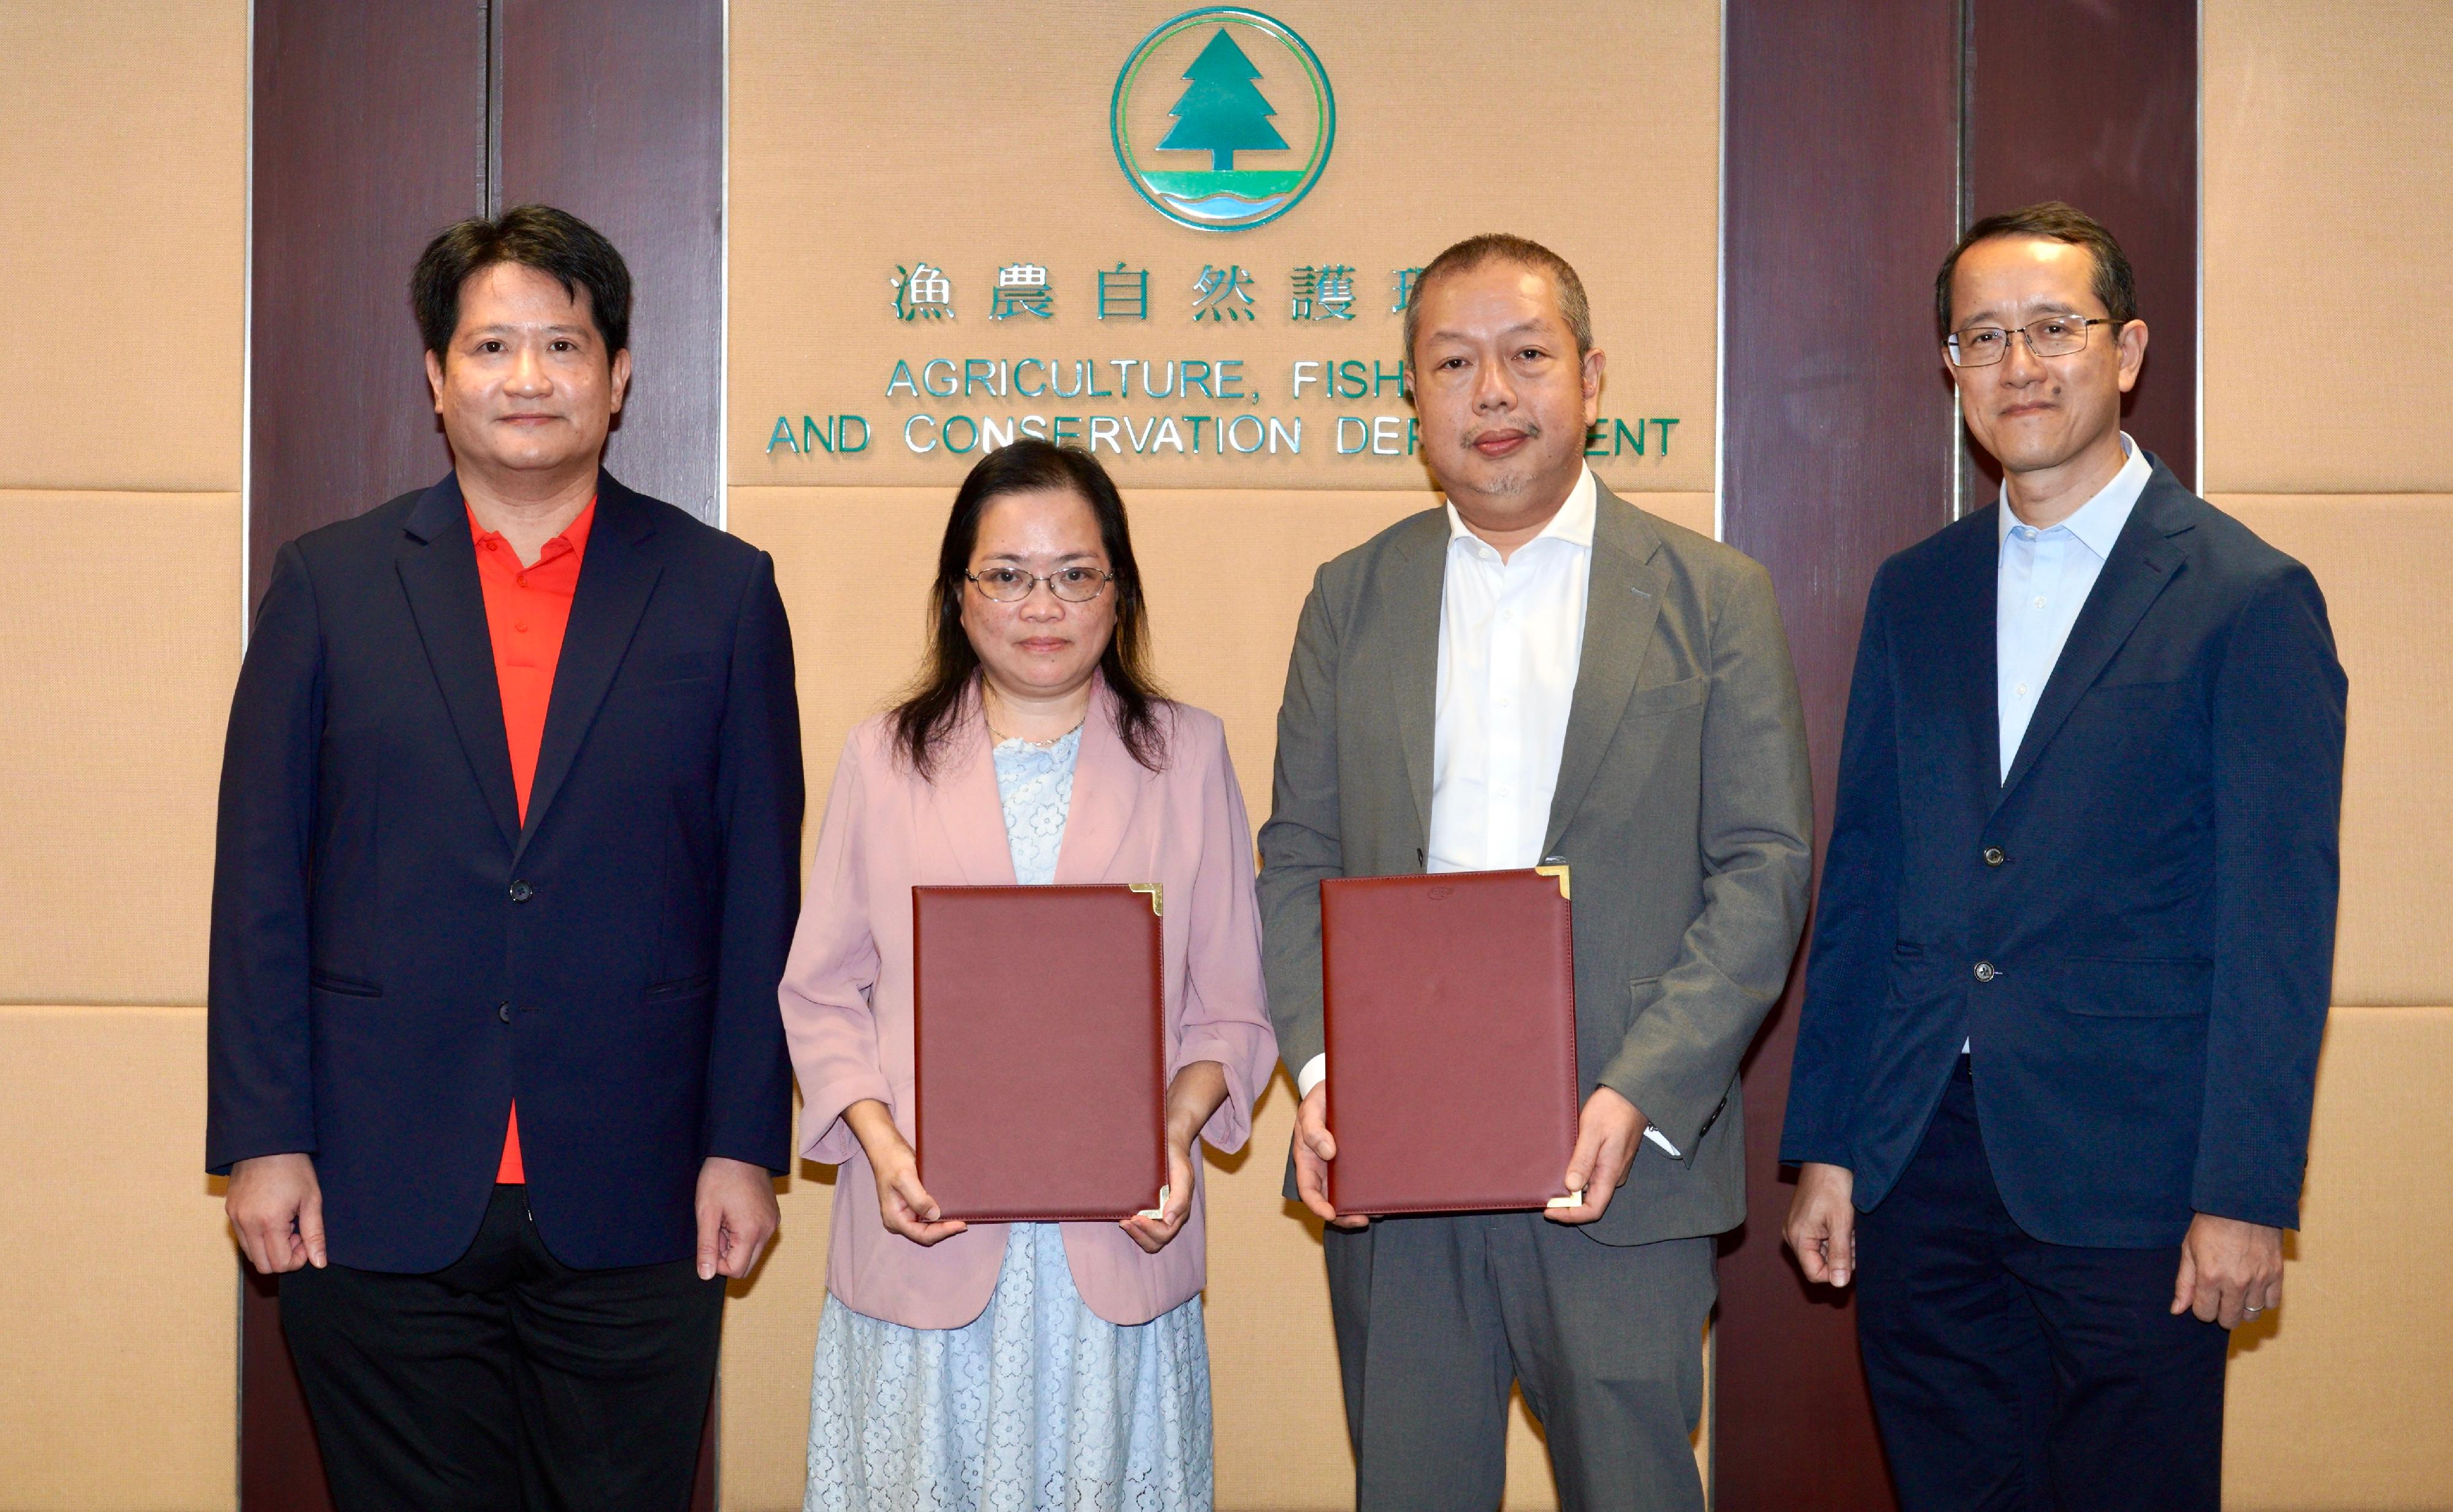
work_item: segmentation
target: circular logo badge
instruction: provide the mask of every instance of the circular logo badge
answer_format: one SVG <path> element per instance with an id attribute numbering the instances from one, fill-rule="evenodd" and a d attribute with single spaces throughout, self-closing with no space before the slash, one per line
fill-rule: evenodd
<path id="1" fill-rule="evenodd" d="M 1118 75 L 1111 105 L 1111 131 L 1118 160 L 1127 178 L 1152 207 L 1178 224 L 1202 229 L 1238 230 L 1265 224 L 1288 211 L 1315 184 L 1326 167 L 1335 135 L 1335 106 L 1328 80 L 1315 53 L 1296 32 L 1272 17 L 1243 8 L 1214 7 L 1189 11 L 1159 26 L 1133 50 Z"/>

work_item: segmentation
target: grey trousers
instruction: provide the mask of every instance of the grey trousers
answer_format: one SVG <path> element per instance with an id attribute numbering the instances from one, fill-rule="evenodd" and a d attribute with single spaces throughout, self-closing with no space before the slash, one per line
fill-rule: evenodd
<path id="1" fill-rule="evenodd" d="M 1707 1236 L 1616 1248 L 1531 1212 L 1382 1218 L 1358 1232 L 1327 1228 L 1324 1246 L 1348 1426 L 1357 1462 L 1357 1512 L 1491 1512 L 1502 1501 L 1509 1384 L 1518 1383 L 1546 1436 L 1558 1495 L 1565 1512 L 1703 1512 L 1704 1493 L 1689 1442 L 1703 1408 L 1702 1333 L 1717 1294 L 1715 1244 Z"/>

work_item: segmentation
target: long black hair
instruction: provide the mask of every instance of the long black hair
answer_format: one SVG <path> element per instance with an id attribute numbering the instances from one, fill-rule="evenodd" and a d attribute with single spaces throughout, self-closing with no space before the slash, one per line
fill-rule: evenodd
<path id="1" fill-rule="evenodd" d="M 941 543 L 936 578 L 930 589 L 928 645 L 923 667 L 907 693 L 891 711 L 897 748 L 922 778 L 933 778 L 937 761 L 956 733 L 955 726 L 981 664 L 961 621 L 969 566 L 982 514 L 995 498 L 1017 493 L 1063 490 L 1084 499 L 1096 518 L 1113 579 L 1107 590 L 1115 596 L 1113 630 L 1098 668 L 1115 701 L 1116 733 L 1133 758 L 1150 771 L 1162 770 L 1166 759 L 1165 699 L 1148 667 L 1147 607 L 1121 496 L 1106 470 L 1087 451 L 1024 437 L 987 454 L 972 468 L 956 495 Z"/>

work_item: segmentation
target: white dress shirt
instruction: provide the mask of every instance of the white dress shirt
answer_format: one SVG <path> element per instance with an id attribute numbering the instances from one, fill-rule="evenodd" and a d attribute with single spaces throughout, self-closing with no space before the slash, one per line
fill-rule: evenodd
<path id="1" fill-rule="evenodd" d="M 1444 572 L 1435 710 L 1432 794 L 1426 865 L 1430 872 L 1530 868 L 1541 862 L 1581 658 L 1597 507 L 1597 483 L 1587 467 L 1545 529 L 1503 561 L 1498 550 L 1467 528 L 1452 503 L 1447 507 L 1450 533 Z M 1306 1096 L 1326 1074 L 1326 1055 L 1317 1055 L 1300 1070 L 1297 1088 Z M 1646 1135 L 1675 1157 L 1679 1152 L 1656 1129 Z"/>
<path id="2" fill-rule="evenodd" d="M 2000 780 L 2006 780 L 2043 691 L 2107 558 L 2152 473 L 2143 450 L 2124 432 L 2124 465 L 2098 493 L 2064 521 L 2042 530 L 2019 521 L 2004 488 L 1998 512 L 2000 552 L 1997 569 L 1997 706 Z M 1963 1044 L 1964 1054 L 1972 1048 L 1972 1039 Z"/>

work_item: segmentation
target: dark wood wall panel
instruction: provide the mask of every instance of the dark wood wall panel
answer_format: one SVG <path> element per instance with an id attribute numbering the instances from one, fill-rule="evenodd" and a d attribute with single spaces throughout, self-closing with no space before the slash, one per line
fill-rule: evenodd
<path id="1" fill-rule="evenodd" d="M 2136 440 L 2170 466 L 2184 484 L 2196 487 L 2199 194 L 2198 108 L 2198 7 L 2184 0 L 2114 6 L 2096 0 L 1972 0 L 1967 182 L 1969 219 L 2048 199 L 2067 200 L 2109 227 L 2133 265 L 2150 341 L 2146 367 L 2125 408 L 2125 426 Z"/>
<path id="2" fill-rule="evenodd" d="M 407 299 L 408 276 L 424 243 L 446 224 L 481 210 L 485 202 L 487 26 L 484 5 L 419 0 L 255 0 L 249 533 L 251 594 L 260 597 L 277 547 L 311 527 L 353 515 L 396 493 L 432 482 L 449 468 Z"/>
<path id="3" fill-rule="evenodd" d="M 628 402 L 608 448 L 607 467 L 628 485 L 717 521 L 721 472 L 724 101 L 723 0 L 596 0 L 583 7 L 557 0 L 496 0 L 498 133 L 496 208 L 536 201 L 555 205 L 595 225 L 625 253 L 636 288 L 631 341 L 635 371 Z"/>
<path id="4" fill-rule="evenodd" d="M 1956 236 L 1960 0 L 1730 0 L 1725 9 L 1724 515 L 1725 539 L 1765 565 L 1776 583 L 1800 677 L 1814 766 L 1819 853 L 1828 833 L 1841 728 L 1865 591 L 1880 562 L 1949 520 L 1954 418 L 1928 311 L 1931 271 Z M 1724 1243 L 1717 1334 L 1716 1506 L 1724 1512 L 1852 1512 L 1893 1505 L 1865 1389 L 1847 1298 L 1806 1286 L 1782 1244 L 1780 1229 L 1792 1190 L 1776 1161 L 1795 1035 L 1799 973 L 1749 1057 L 1743 1077 L 1748 1122 L 1748 1221 Z"/>
<path id="5" fill-rule="evenodd" d="M 637 284 L 632 399 L 608 449 L 608 464 L 628 482 L 713 520 L 719 518 L 724 93 L 722 0 L 605 0 L 584 7 L 514 0 L 255 0 L 249 529 L 251 595 L 260 596 L 280 544 L 438 478 L 451 464 L 429 395 L 406 283 L 423 244 L 450 221 L 530 200 L 559 204 L 600 226 L 625 252 Z M 241 1287 L 239 1501 L 244 1512 L 326 1512 L 331 1502 L 280 1323 L 275 1282 L 248 1273 Z M 711 1403 L 694 1508 L 713 1507 L 717 1469 Z"/>
<path id="6" fill-rule="evenodd" d="M 2194 485 L 2197 438 L 2198 19 L 2194 3 L 2104 6 L 2093 0 L 1901 0 L 1874 8 L 1833 0 L 1730 0 L 1725 10 L 1725 534 L 1773 572 L 1793 643 L 1812 743 L 1821 843 L 1827 838 L 1841 727 L 1865 589 L 1884 558 L 1947 523 L 1963 451 L 1929 314 L 1932 271 L 1964 225 L 1982 215 L 2047 198 L 2068 199 L 2112 227 L 2134 264 L 2154 345 L 2126 420 L 2131 432 Z M 1849 1299 L 1805 1286 L 1779 1236 L 1793 1187 L 1776 1164 L 1802 971 L 1750 1054 L 1744 1078 L 1751 1123 L 1748 1222 L 1724 1247 L 1715 1462 L 1722 1512 L 1890 1507 L 1894 1504 L 1858 1364 Z M 1964 505 L 1984 503 L 1999 476 L 1976 457 Z"/>
<path id="7" fill-rule="evenodd" d="M 487 28 L 484 6 L 414 0 L 257 0 L 254 4 L 248 527 L 250 603 L 261 594 L 281 544 L 442 475 L 449 461 L 432 408 L 407 295 L 408 275 L 424 242 L 446 224 L 482 209 L 485 196 Z M 276 1282 L 247 1271 L 242 1261 L 238 1494 L 244 1512 L 327 1512 L 330 1505 L 320 1457 L 280 1326 Z"/>

